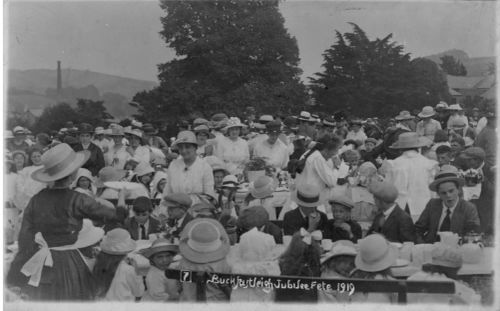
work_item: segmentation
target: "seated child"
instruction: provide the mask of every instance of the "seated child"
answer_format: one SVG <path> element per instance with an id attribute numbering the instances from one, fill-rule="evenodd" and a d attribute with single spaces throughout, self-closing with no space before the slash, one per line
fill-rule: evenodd
<path id="1" fill-rule="evenodd" d="M 327 227 L 325 231 L 325 238 L 329 238 L 334 242 L 340 240 L 349 240 L 355 243 L 362 237 L 362 233 L 361 226 L 355 221 L 351 219 L 351 211 L 354 205 L 350 199 L 344 196 L 339 196 L 329 201 L 332 208 L 333 219 L 328 220 Z"/>
<path id="2" fill-rule="evenodd" d="M 141 253 L 150 260 L 151 267 L 146 277 L 146 283 L 147 291 L 142 300 L 140 301 L 160 301 L 164 302 L 169 301 L 177 301 L 179 297 L 180 286 L 179 281 L 172 279 L 166 278 L 164 271 L 170 267 L 173 261 L 174 256 L 179 252 L 178 246 L 170 243 L 168 240 L 161 238 L 154 241 L 151 247 L 144 249 Z"/>
<path id="3" fill-rule="evenodd" d="M 156 234 L 161 232 L 161 222 L 150 215 L 153 209 L 152 204 L 150 199 L 146 197 L 139 197 L 134 200 L 133 205 L 133 210 L 134 216 L 130 217 L 125 220 L 124 226 L 134 240 L 149 240 L 149 234 Z"/>

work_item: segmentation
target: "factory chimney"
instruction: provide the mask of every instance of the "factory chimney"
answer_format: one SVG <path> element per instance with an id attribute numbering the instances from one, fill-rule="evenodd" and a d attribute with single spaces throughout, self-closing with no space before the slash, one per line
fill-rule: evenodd
<path id="1" fill-rule="evenodd" d="M 57 61 L 57 94 L 60 98 L 61 94 L 62 86 L 61 67 L 61 61 Z"/>

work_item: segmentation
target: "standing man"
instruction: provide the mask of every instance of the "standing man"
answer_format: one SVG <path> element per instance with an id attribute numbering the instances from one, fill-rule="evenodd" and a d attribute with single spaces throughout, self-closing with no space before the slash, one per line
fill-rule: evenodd
<path id="1" fill-rule="evenodd" d="M 90 156 L 88 160 L 82 167 L 88 169 L 92 174 L 92 176 L 97 176 L 99 172 L 105 165 L 104 157 L 102 151 L 98 146 L 91 142 L 93 131 L 94 133 L 92 126 L 87 123 L 81 123 L 78 130 L 79 139 L 79 143 L 75 144 L 72 148 L 77 152 L 87 150 L 90 152 Z"/>
<path id="2" fill-rule="evenodd" d="M 435 243 L 438 239 L 438 232 L 450 231 L 464 237 L 469 231 L 479 232 L 480 228 L 480 223 L 476 207 L 471 203 L 461 199 L 459 195 L 460 189 L 465 183 L 464 179 L 460 177 L 456 167 L 449 165 L 444 165 L 436 176 L 433 182 L 429 185 L 429 189 L 436 192 L 440 198 L 429 200 L 424 210 L 415 224 L 417 239 L 416 243 Z"/>

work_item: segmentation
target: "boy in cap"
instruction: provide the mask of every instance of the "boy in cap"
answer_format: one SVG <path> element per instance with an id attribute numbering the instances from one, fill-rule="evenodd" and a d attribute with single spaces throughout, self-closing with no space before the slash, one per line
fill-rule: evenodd
<path id="1" fill-rule="evenodd" d="M 161 232 L 161 225 L 160 221 L 152 217 L 151 214 L 153 207 L 150 199 L 146 197 L 142 196 L 136 198 L 133 203 L 133 208 L 134 216 L 129 218 L 125 220 L 125 227 L 129 232 L 133 240 L 149 240 L 149 235 L 159 233 Z"/>

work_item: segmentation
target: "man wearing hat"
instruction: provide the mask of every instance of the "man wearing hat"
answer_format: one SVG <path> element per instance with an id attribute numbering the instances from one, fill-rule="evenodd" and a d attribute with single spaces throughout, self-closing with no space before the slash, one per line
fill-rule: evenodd
<path id="1" fill-rule="evenodd" d="M 253 153 L 253 157 L 257 157 L 264 158 L 267 164 L 279 170 L 286 169 L 289 159 L 289 152 L 287 146 L 278 138 L 281 133 L 281 122 L 276 120 L 266 124 L 267 134 L 267 139 L 257 142 L 254 148 Z"/>
<path id="2" fill-rule="evenodd" d="M 401 156 L 392 161 L 391 165 L 386 175 L 386 179 L 398 189 L 399 194 L 397 200 L 398 205 L 409 212 L 415 220 L 422 212 L 427 201 L 431 198 L 431 194 L 428 188 L 428 183 L 433 177 L 438 165 L 436 161 L 428 159 L 419 152 L 419 148 L 428 146 L 432 143 L 426 137 L 422 137 L 414 132 L 407 132 L 399 135 L 398 140 L 390 147 L 402 152 Z"/>
<path id="3" fill-rule="evenodd" d="M 161 150 L 166 153 L 168 153 L 168 146 L 166 142 L 159 136 L 157 136 L 158 132 L 158 131 L 151 123 L 147 123 L 142 127 L 144 139 L 147 143 L 150 146 Z"/>
<path id="4" fill-rule="evenodd" d="M 457 168 L 450 165 L 444 165 L 436 175 L 434 181 L 429 185 L 429 189 L 437 193 L 439 197 L 438 199 L 430 199 L 415 225 L 417 237 L 417 243 L 433 243 L 437 241 L 438 237 L 438 232 L 445 231 L 450 231 L 462 236 L 472 231 L 479 232 L 480 228 L 480 223 L 476 207 L 471 203 L 459 197 L 460 189 L 465 183 L 464 179 L 460 176 Z"/>
<path id="5" fill-rule="evenodd" d="M 309 112 L 305 111 L 301 111 L 297 119 L 299 121 L 298 134 L 304 136 L 312 138 L 310 139 L 314 138 L 316 131 L 315 125 L 316 121 L 311 115 Z"/>
<path id="6" fill-rule="evenodd" d="M 421 136 L 425 136 L 434 142 L 434 136 L 437 131 L 442 129 L 440 123 L 432 118 L 435 114 L 433 107 L 429 106 L 425 106 L 422 110 L 417 116 L 422 120 L 417 123 L 416 130 L 417 134 Z"/>
<path id="7" fill-rule="evenodd" d="M 351 124 L 350 129 L 346 137 L 346 140 L 353 140 L 361 144 L 363 144 L 367 137 L 362 126 L 362 120 L 358 119 L 351 120 Z"/>
<path id="8" fill-rule="evenodd" d="M 398 139 L 398 138 L 402 133 L 411 132 L 411 125 L 414 118 L 408 111 L 401 111 L 399 115 L 393 119 L 398 123 L 393 127 L 388 127 L 384 136 L 384 140 L 383 144 L 384 148 L 384 152 L 387 158 L 387 159 L 391 160 L 395 159 L 401 155 L 401 150 L 390 148 Z"/>
<path id="9" fill-rule="evenodd" d="M 450 116 L 450 112 L 449 112 L 447 103 L 443 101 L 441 101 L 436 105 L 435 110 L 437 114 L 435 118 L 440 124 L 442 129 L 447 129 L 447 123 Z"/>
<path id="10" fill-rule="evenodd" d="M 170 194 L 164 197 L 164 204 L 166 204 L 168 213 L 168 223 L 170 228 L 168 232 L 171 237 L 179 238 L 181 233 L 186 225 L 193 219 L 194 219 L 188 211 L 192 204 L 191 198 L 187 194 L 179 193 L 174 194 Z"/>
<path id="11" fill-rule="evenodd" d="M 311 232 L 318 230 L 322 232 L 323 236 L 326 236 L 327 230 L 328 219 L 325 213 L 317 210 L 317 208 L 320 204 L 320 190 L 313 186 L 307 184 L 305 185 L 300 185 L 295 192 L 292 193 L 292 199 L 298 206 L 293 210 L 289 211 L 284 215 L 283 222 L 283 227 L 284 235 L 291 235 L 303 228 L 308 231 Z"/>
<path id="12" fill-rule="evenodd" d="M 98 172 L 105 166 L 104 156 L 102 150 L 98 146 L 91 142 L 92 135 L 94 131 L 91 125 L 87 123 L 81 123 L 78 130 L 79 136 L 79 143 L 75 144 L 72 148 L 77 152 L 87 150 L 90 152 L 90 156 L 88 160 L 82 167 L 88 169 L 92 174 L 92 176 L 97 176 Z"/>
<path id="13" fill-rule="evenodd" d="M 369 190 L 373 195 L 378 212 L 367 234 L 379 233 L 385 236 L 388 241 L 401 243 L 406 242 L 415 242 L 415 231 L 413 222 L 410 216 L 405 212 L 401 208 L 396 202 L 398 195 L 398 191 L 395 186 L 387 182 L 374 182 L 370 185 Z"/>
<path id="14" fill-rule="evenodd" d="M 7 143 L 7 149 L 11 152 L 15 151 L 16 150 L 20 150 L 28 154 L 30 147 L 30 146 L 26 141 L 26 133 L 24 128 L 20 126 L 16 126 L 12 131 L 13 137 L 13 139 L 10 139 Z"/>
<path id="15" fill-rule="evenodd" d="M 91 143 L 93 143 L 99 147 L 103 153 L 104 154 L 107 152 L 112 145 L 112 142 L 105 137 L 105 131 L 103 127 L 96 127 L 95 130 L 94 134 L 94 138 Z"/>

